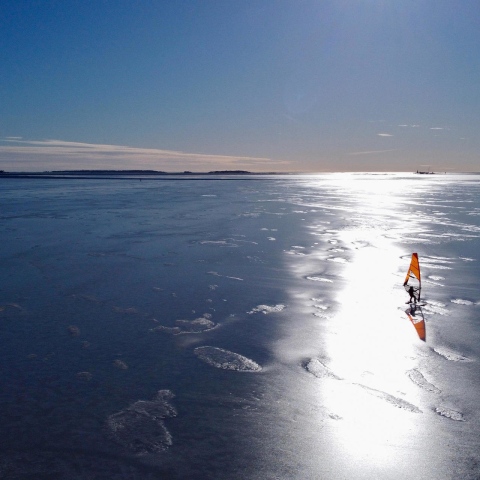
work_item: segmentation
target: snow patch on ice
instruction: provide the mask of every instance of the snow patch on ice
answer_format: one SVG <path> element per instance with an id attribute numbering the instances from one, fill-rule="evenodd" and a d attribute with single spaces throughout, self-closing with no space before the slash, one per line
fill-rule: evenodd
<path id="1" fill-rule="evenodd" d="M 360 248 L 364 248 L 370 245 L 368 242 L 364 241 L 353 241 L 352 244 L 353 245 L 358 249 Z"/>
<path id="2" fill-rule="evenodd" d="M 201 317 L 199 317 L 193 320 L 186 320 L 180 319 L 175 321 L 175 326 L 169 327 L 164 325 L 160 325 L 149 330 L 155 332 L 162 332 L 169 333 L 175 335 L 185 334 L 200 333 L 206 332 L 214 329 L 220 326 L 211 320 L 211 314 L 206 313 Z"/>
<path id="3" fill-rule="evenodd" d="M 127 364 L 123 361 L 119 359 L 116 359 L 113 363 L 114 366 L 119 369 L 124 370 L 128 369 L 129 368 Z"/>
<path id="4" fill-rule="evenodd" d="M 304 256 L 306 256 L 306 254 L 302 252 L 298 251 L 300 250 L 292 249 L 294 250 L 285 250 L 284 252 L 289 255 Z"/>
<path id="5" fill-rule="evenodd" d="M 444 417 L 457 421 L 465 421 L 462 413 L 452 409 L 445 407 L 436 407 L 435 410 L 436 413 Z"/>
<path id="6" fill-rule="evenodd" d="M 432 280 L 437 281 L 445 280 L 445 277 L 435 275 L 431 275 L 427 277 Z"/>
<path id="7" fill-rule="evenodd" d="M 392 395 L 386 392 L 371 388 L 361 384 L 355 384 L 362 388 L 368 393 L 396 407 L 415 413 L 422 413 L 422 411 L 416 406 L 407 401 L 400 398 Z"/>
<path id="8" fill-rule="evenodd" d="M 331 262 L 340 263 L 347 263 L 348 261 L 348 260 L 342 257 L 330 257 L 326 259 Z"/>
<path id="9" fill-rule="evenodd" d="M 222 275 L 217 272 L 213 271 L 210 271 L 206 273 L 214 276 L 221 277 L 231 279 L 239 281 L 243 281 L 243 279 L 238 277 L 229 276 L 225 275 Z"/>
<path id="10" fill-rule="evenodd" d="M 413 369 L 406 372 L 411 381 L 420 387 L 430 392 L 435 393 L 441 393 L 441 390 L 434 385 L 427 381 L 423 375 L 418 369 Z"/>
<path id="11" fill-rule="evenodd" d="M 339 380 L 343 379 L 337 375 L 326 365 L 320 359 L 316 358 L 312 358 L 307 362 L 304 365 L 305 370 L 313 375 L 318 378 L 331 378 Z"/>
<path id="12" fill-rule="evenodd" d="M 312 281 L 329 283 L 333 283 L 334 282 L 330 279 L 322 277 L 314 276 L 307 276 L 306 279 Z"/>
<path id="13" fill-rule="evenodd" d="M 442 315 L 447 315 L 449 310 L 445 309 L 446 305 L 440 302 L 432 301 L 429 300 L 427 304 L 423 307 L 426 311 L 437 314 Z"/>
<path id="14" fill-rule="evenodd" d="M 163 419 L 176 416 L 177 412 L 170 402 L 174 395 L 170 390 L 160 390 L 152 401 L 138 400 L 125 409 L 109 416 L 106 423 L 109 435 L 114 441 L 139 456 L 157 453 L 165 450 L 168 446 L 172 445 L 172 437 L 165 425 Z"/>
<path id="15" fill-rule="evenodd" d="M 473 302 L 469 300 L 462 299 L 456 298 L 458 299 L 452 299 L 451 302 L 455 304 L 462 305 L 471 305 L 475 304 Z"/>
<path id="16" fill-rule="evenodd" d="M 261 366 L 252 360 L 239 354 L 219 348 L 210 346 L 203 346 L 195 348 L 194 352 L 196 356 L 206 363 L 214 367 L 226 370 L 232 370 L 242 372 L 257 372 L 263 369 Z"/>
<path id="17" fill-rule="evenodd" d="M 427 257 L 423 257 L 423 258 L 433 262 L 440 263 L 453 263 L 453 259 L 449 257 L 431 256 L 425 256 Z"/>
<path id="18" fill-rule="evenodd" d="M 279 312 L 285 309 L 287 307 L 286 306 L 282 304 L 277 304 L 279 305 L 271 305 L 273 306 L 265 305 L 259 305 L 246 313 L 250 314 L 259 313 L 267 314 L 272 313 Z"/>
<path id="19" fill-rule="evenodd" d="M 331 413 L 327 416 L 333 420 L 341 420 L 344 418 L 336 414 L 332 413 Z"/>
<path id="20" fill-rule="evenodd" d="M 442 270 L 450 270 L 453 268 L 445 265 L 441 265 L 432 263 L 428 263 L 424 262 L 423 264 L 422 262 L 422 268 L 426 268 Z"/>
<path id="21" fill-rule="evenodd" d="M 198 242 L 202 245 L 216 245 L 224 247 L 237 247 L 239 246 L 233 243 L 230 243 L 225 240 L 221 240 L 215 241 L 211 240 L 206 240 L 204 241 L 203 241 Z"/>
<path id="22" fill-rule="evenodd" d="M 437 354 L 438 354 L 446 359 L 450 361 L 461 362 L 471 362 L 471 359 L 468 358 L 456 352 L 445 347 L 437 347 L 433 349 Z"/>

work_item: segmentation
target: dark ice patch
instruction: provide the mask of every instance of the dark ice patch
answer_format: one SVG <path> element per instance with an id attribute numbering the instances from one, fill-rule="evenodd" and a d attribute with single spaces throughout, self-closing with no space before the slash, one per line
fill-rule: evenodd
<path id="1" fill-rule="evenodd" d="M 9 450 L 2 452 L 0 459 L 0 479 L 25 480 L 29 479 L 42 480 L 76 479 L 140 480 L 159 480 L 158 468 L 137 464 L 125 458 L 115 455 L 103 454 L 90 448 L 78 449 L 67 448 L 63 449 L 50 449 L 45 445 L 45 449 L 37 448 L 30 448 L 26 450 Z"/>
<path id="2" fill-rule="evenodd" d="M 67 330 L 70 335 L 75 337 L 80 335 L 80 331 L 79 327 L 74 325 L 71 325 L 67 327 Z"/>
<path id="3" fill-rule="evenodd" d="M 72 296 L 74 299 L 78 299 L 83 300 L 94 303 L 102 303 L 102 301 L 95 296 L 94 295 L 82 294 L 72 294 Z"/>
<path id="4" fill-rule="evenodd" d="M 15 303 L 9 303 L 1 305 L 0 306 L 0 314 L 6 314 L 4 315 L 11 314 L 17 314 L 23 312 L 24 312 L 24 310 L 19 304 Z"/>
<path id="5" fill-rule="evenodd" d="M 139 313 L 137 309 L 134 307 L 129 307 L 125 308 L 116 306 L 113 306 L 112 309 L 113 311 L 118 313 L 125 314 L 134 315 Z"/>

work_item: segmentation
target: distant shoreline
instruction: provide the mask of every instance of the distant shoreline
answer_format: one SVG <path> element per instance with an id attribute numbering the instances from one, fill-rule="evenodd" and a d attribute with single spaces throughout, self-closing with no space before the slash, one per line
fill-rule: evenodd
<path id="1" fill-rule="evenodd" d="M 62 170 L 35 172 L 9 172 L 0 170 L 0 179 L 6 178 L 15 179 L 99 179 L 126 180 L 140 180 L 144 179 L 157 180 L 233 180 L 252 180 L 252 177 L 264 178 L 270 176 L 286 176 L 303 175 L 307 176 L 337 174 L 339 173 L 352 174 L 378 175 L 401 174 L 422 174 L 427 172 L 315 172 L 253 172 L 242 170 L 223 170 L 203 172 L 193 172 L 189 171 L 175 172 L 170 172 L 150 170 Z M 441 172 L 442 176 L 446 174 L 463 175 L 480 175 L 480 172 Z M 432 174 L 437 172 L 428 172 Z"/>
<path id="2" fill-rule="evenodd" d="M 239 178 L 244 177 L 274 175 L 291 175 L 295 173 L 271 172 L 252 172 L 241 170 L 228 170 L 201 172 L 193 172 L 189 171 L 177 172 L 170 172 L 150 170 L 63 170 L 59 171 L 29 172 L 12 172 L 0 171 L 0 178 L 27 178 L 32 179 L 36 178 L 51 179 L 63 179 L 67 178 L 74 179 L 141 179 L 145 178 L 156 179 L 162 179 L 158 177 L 180 177 L 201 179 L 198 177 L 209 177 L 208 179 L 220 178 L 225 179 L 225 176 Z"/>

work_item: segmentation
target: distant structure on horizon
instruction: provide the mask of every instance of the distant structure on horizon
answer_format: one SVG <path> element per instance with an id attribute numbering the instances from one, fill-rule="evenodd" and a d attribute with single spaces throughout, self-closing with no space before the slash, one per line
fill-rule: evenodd
<path id="1" fill-rule="evenodd" d="M 431 169 L 431 165 L 421 165 L 419 166 L 424 168 L 417 169 L 415 173 L 418 174 L 434 174 L 434 173 Z"/>

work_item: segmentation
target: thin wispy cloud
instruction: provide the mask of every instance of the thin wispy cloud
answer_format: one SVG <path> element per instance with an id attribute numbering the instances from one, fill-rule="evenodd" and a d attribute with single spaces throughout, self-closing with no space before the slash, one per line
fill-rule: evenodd
<path id="1" fill-rule="evenodd" d="M 11 145 L 0 145 L 0 165 L 9 164 L 9 168 L 16 168 L 37 170 L 66 169 L 149 169 L 171 171 L 198 170 L 243 169 L 255 171 L 276 170 L 284 170 L 290 162 L 263 157 L 209 154 L 147 148 L 141 148 L 118 145 L 102 144 L 95 144 L 57 140 L 22 140 L 16 137 L 6 137 L 3 141 Z"/>
<path id="2" fill-rule="evenodd" d="M 388 133 L 379 133 L 376 135 L 383 137 L 393 137 L 393 135 Z"/>
<path id="3" fill-rule="evenodd" d="M 378 154 L 390 152 L 397 150 L 395 149 L 387 149 L 385 150 L 376 150 L 366 151 L 354 152 L 350 152 L 349 155 L 363 155 Z"/>

